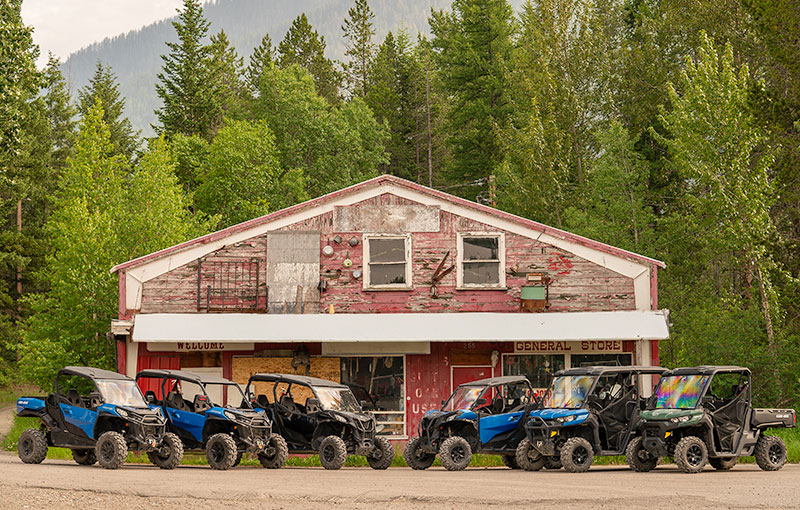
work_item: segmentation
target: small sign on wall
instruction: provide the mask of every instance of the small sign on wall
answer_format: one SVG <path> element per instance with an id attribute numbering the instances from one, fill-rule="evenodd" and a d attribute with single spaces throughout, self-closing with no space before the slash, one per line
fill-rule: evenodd
<path id="1" fill-rule="evenodd" d="M 519 341 L 514 343 L 514 353 L 544 354 L 549 353 L 623 353 L 623 341 L 619 340 L 584 340 L 582 341 Z"/>
<path id="2" fill-rule="evenodd" d="M 207 351 L 250 351 L 254 350 L 254 343 L 238 342 L 207 342 L 203 341 L 193 342 L 187 342 L 147 343 L 148 350 L 152 352 L 184 352 Z"/>

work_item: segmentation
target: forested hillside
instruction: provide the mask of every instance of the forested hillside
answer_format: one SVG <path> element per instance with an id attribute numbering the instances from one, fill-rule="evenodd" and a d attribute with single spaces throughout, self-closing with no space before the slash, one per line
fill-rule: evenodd
<path id="1" fill-rule="evenodd" d="M 44 71 L 34 68 L 38 50 L 19 16 L 21 0 L 1 2 L 0 52 L 0 194 L 4 221 L 0 235 L 0 381 L 22 377 L 42 382 L 63 364 L 113 366 L 113 344 L 105 335 L 117 310 L 117 282 L 109 267 L 195 236 L 306 200 L 386 172 L 667 262 L 658 274 L 659 306 L 671 310 L 671 338 L 659 346 L 662 365 L 739 364 L 753 368 L 756 404 L 800 407 L 800 45 L 798 0 L 541 0 L 516 7 L 505 0 L 437 0 L 434 12 L 418 3 L 370 0 L 302 1 L 263 9 L 263 2 L 222 0 L 204 8 L 199 0 L 184 0 L 178 17 L 81 54 L 85 84 L 71 98 L 59 62 L 52 59 Z M 143 138 L 129 116 L 154 109 L 155 136 Z"/>
<path id="2" fill-rule="evenodd" d="M 159 55 L 164 52 L 165 42 L 177 39 L 170 20 L 164 20 L 134 31 L 96 43 L 71 55 L 62 65 L 62 70 L 74 90 L 84 86 L 93 74 L 98 60 L 111 67 L 119 80 L 121 93 L 127 98 L 126 113 L 134 126 L 148 134 L 153 133 L 149 126 L 156 120 L 153 111 L 160 105 L 153 86 L 162 63 Z M 327 43 L 327 57 L 340 60 L 344 57 L 345 47 L 340 28 L 350 6 L 350 0 L 295 0 L 289 1 L 259 0 L 213 0 L 204 6 L 205 15 L 216 31 L 225 30 L 232 45 L 246 59 L 266 33 L 275 41 L 280 41 L 294 18 L 303 13 Z M 389 31 L 404 28 L 415 37 L 418 32 L 429 34 L 428 19 L 431 8 L 440 9 L 449 6 L 449 0 L 376 0 L 370 5 L 376 15 L 374 25 L 376 37 L 382 39 Z M 514 0 L 514 4 L 520 6 L 523 0 Z"/>

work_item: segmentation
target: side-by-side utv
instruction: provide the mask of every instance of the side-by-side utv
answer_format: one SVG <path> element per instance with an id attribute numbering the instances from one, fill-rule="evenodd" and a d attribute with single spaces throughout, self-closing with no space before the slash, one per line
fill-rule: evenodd
<path id="1" fill-rule="evenodd" d="M 227 379 L 179 370 L 149 369 L 138 372 L 136 378 L 140 384 L 149 379 L 155 380 L 162 396 L 159 400 L 155 391 L 149 390 L 144 394 L 151 407 L 163 410 L 168 420 L 168 429 L 178 435 L 187 451 L 204 451 L 209 464 L 213 469 L 224 470 L 238 465 L 244 453 L 254 454 L 265 468 L 280 468 L 285 463 L 288 454 L 285 441 L 279 435 L 271 433 L 271 422 L 263 411 L 253 409 L 238 384 Z M 212 386 L 228 392 L 227 397 L 232 401 L 225 405 L 221 402 L 213 402 L 207 392 Z"/>
<path id="2" fill-rule="evenodd" d="M 289 452 L 303 454 L 318 453 L 324 469 L 340 469 L 344 464 L 348 454 L 364 455 L 372 469 L 387 469 L 394 459 L 394 449 L 387 438 L 376 435 L 376 421 L 374 416 L 364 412 L 349 387 L 332 381 L 300 375 L 258 373 L 250 377 L 246 391 L 256 408 L 264 409 L 273 421 L 275 429 L 287 441 Z M 267 383 L 268 393 L 256 394 L 256 383 Z M 299 402 L 305 397 L 304 403 Z"/>
<path id="3" fill-rule="evenodd" d="M 165 431 L 166 421 L 161 412 L 150 408 L 135 381 L 123 374 L 90 367 L 69 366 L 60 370 L 56 377 L 54 391 L 46 397 L 20 397 L 16 405 L 17 416 L 40 418 L 41 427 L 24 430 L 18 441 L 18 455 L 24 463 L 40 463 L 46 458 L 48 446 L 70 448 L 74 459 L 80 465 L 92 465 L 97 462 L 105 469 L 116 469 L 126 461 L 128 450 L 146 452 L 153 463 L 163 469 L 172 469 L 181 463 L 184 448 L 176 435 Z"/>
<path id="4" fill-rule="evenodd" d="M 552 468 L 562 467 L 569 472 L 584 472 L 589 469 L 595 456 L 610 456 L 623 455 L 628 445 L 637 435 L 640 411 L 645 408 L 647 401 L 642 395 L 646 386 L 652 384 L 652 377 L 666 371 L 660 367 L 626 366 L 594 366 L 558 371 L 548 389 L 540 409 L 531 412 L 525 424 L 526 438 L 517 446 L 516 457 L 517 463 L 526 470 L 538 470 L 543 467 Z"/>
<path id="5" fill-rule="evenodd" d="M 419 425 L 418 437 L 412 439 L 408 442 L 404 454 L 407 464 L 414 469 L 428 469 L 438 454 L 444 468 L 452 471 L 463 470 L 469 465 L 473 453 L 484 453 L 500 455 L 505 465 L 514 470 L 519 467 L 515 459 L 515 453 L 519 443 L 525 436 L 523 424 L 527 415 L 538 404 L 528 379 L 523 376 L 504 376 L 479 380 L 463 384 L 457 387 L 447 401 L 443 401 L 441 410 L 428 411 L 422 418 Z"/>
<path id="6" fill-rule="evenodd" d="M 642 435 L 630 443 L 627 453 L 628 464 L 636 471 L 651 471 L 661 456 L 673 456 L 679 469 L 687 473 L 698 473 L 708 463 L 717 470 L 728 470 L 734 467 L 739 457 L 754 455 L 760 469 L 771 471 L 780 469 L 786 461 L 786 446 L 779 437 L 764 434 L 766 429 L 792 427 L 796 426 L 796 415 L 794 409 L 755 409 L 751 403 L 751 374 L 748 368 L 733 366 L 698 366 L 671 370 L 662 376 L 646 410 L 641 413 L 640 430 Z"/>

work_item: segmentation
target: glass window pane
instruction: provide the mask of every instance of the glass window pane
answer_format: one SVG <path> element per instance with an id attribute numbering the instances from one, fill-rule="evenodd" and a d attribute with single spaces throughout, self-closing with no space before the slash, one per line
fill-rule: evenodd
<path id="1" fill-rule="evenodd" d="M 384 435 L 405 435 L 405 426 L 404 360 L 402 356 L 377 356 L 373 357 L 353 357 L 341 359 L 341 382 L 349 386 L 358 400 L 362 402 L 364 410 L 373 413 L 376 418 L 378 433 Z"/>
<path id="2" fill-rule="evenodd" d="M 406 253 L 405 248 L 405 239 L 383 239 L 371 238 L 369 241 L 369 250 L 370 262 L 404 262 Z"/>
<path id="3" fill-rule="evenodd" d="M 463 284 L 499 284 L 499 262 L 465 262 L 463 265 Z"/>
<path id="4" fill-rule="evenodd" d="M 602 365 L 607 366 L 628 366 L 632 364 L 631 353 L 621 353 L 619 354 L 573 354 L 571 358 L 571 368 L 576 368 L 584 366 Z"/>
<path id="5" fill-rule="evenodd" d="M 406 267 L 404 263 L 399 264 L 370 264 L 370 276 L 369 274 L 370 285 L 380 285 L 401 284 L 405 284 L 405 271 Z"/>
<path id="6" fill-rule="evenodd" d="M 503 375 L 525 375 L 530 381 L 534 389 L 545 390 L 548 386 L 552 378 L 552 374 L 563 369 L 565 364 L 564 355 L 560 354 L 550 355 L 533 355 L 516 354 L 503 356 Z"/>
<path id="7" fill-rule="evenodd" d="M 464 251 L 463 256 L 463 260 L 498 260 L 498 246 L 499 240 L 497 237 L 487 238 L 470 238 L 464 237 L 463 244 Z"/>

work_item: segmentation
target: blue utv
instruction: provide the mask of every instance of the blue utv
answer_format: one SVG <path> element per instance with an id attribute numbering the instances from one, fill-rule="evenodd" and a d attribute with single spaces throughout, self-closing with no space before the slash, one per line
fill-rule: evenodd
<path id="1" fill-rule="evenodd" d="M 652 376 L 663 374 L 666 370 L 660 367 L 626 366 L 594 366 L 563 370 L 556 373 L 543 399 L 542 408 L 531 412 L 524 426 L 526 437 L 519 444 L 516 451 L 516 461 L 524 470 L 535 471 L 542 468 L 557 469 L 561 467 L 570 472 L 585 472 L 590 468 L 594 456 L 610 456 L 625 455 L 628 444 L 638 435 L 639 413 L 646 408 L 647 400 L 643 395 L 645 389 L 652 386 Z"/>
<path id="2" fill-rule="evenodd" d="M 245 452 L 257 457 L 263 467 L 274 469 L 282 467 L 288 458 L 287 444 L 281 436 L 272 433 L 272 423 L 263 410 L 254 410 L 238 384 L 227 379 L 179 370 L 148 369 L 139 372 L 135 378 L 141 384 L 143 380 L 156 380 L 162 397 L 158 399 L 155 391 L 149 390 L 145 392 L 145 398 L 154 409 L 162 409 L 168 419 L 167 428 L 179 437 L 187 451 L 205 452 L 210 467 L 219 470 L 226 470 L 239 464 Z M 218 402 L 213 402 L 207 391 L 212 388 L 216 390 Z M 228 405 L 221 405 L 227 396 Z"/>
<path id="3" fill-rule="evenodd" d="M 514 458 L 518 443 L 525 438 L 524 419 L 538 404 L 529 381 L 525 376 L 504 376 L 479 380 L 459 385 L 447 400 L 442 402 L 442 409 L 428 411 L 421 420 L 417 436 L 409 441 L 404 452 L 406 463 L 414 469 L 420 470 L 429 468 L 438 454 L 444 468 L 453 471 L 463 470 L 468 466 L 473 453 L 500 454 L 505 465 L 512 469 L 520 468 Z"/>
<path id="4" fill-rule="evenodd" d="M 54 391 L 46 397 L 20 397 L 16 407 L 17 416 L 40 418 L 41 427 L 26 429 L 20 436 L 17 449 L 20 459 L 26 463 L 40 463 L 46 458 L 48 447 L 71 448 L 74 460 L 80 465 L 93 465 L 96 461 L 105 469 L 116 469 L 126 461 L 128 450 L 146 452 L 152 463 L 163 469 L 172 469 L 181 463 L 184 448 L 176 435 L 165 431 L 166 422 L 162 413 L 149 407 L 135 381 L 122 374 L 90 367 L 68 366 L 57 372 Z"/>

